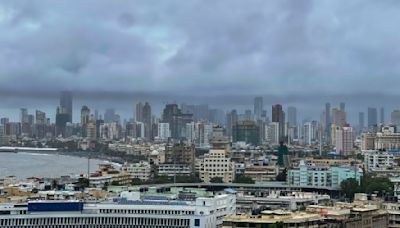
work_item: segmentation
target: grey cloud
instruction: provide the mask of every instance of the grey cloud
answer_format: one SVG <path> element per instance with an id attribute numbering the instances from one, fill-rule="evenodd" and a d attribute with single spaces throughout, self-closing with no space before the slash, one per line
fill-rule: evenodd
<path id="1" fill-rule="evenodd" d="M 327 100 L 335 98 L 364 101 L 358 103 L 379 102 L 371 98 L 382 93 L 390 97 L 400 95 L 398 90 L 400 67 L 397 63 L 400 56 L 398 22 L 400 18 L 400 6 L 398 1 L 338 1 L 300 0 L 296 1 L 234 0 L 211 1 L 189 0 L 154 1 L 94 0 L 83 1 L 19 0 L 6 0 L 0 2 L 0 55 L 0 90 L 13 91 L 19 99 L 26 94 L 52 94 L 64 89 L 86 92 L 91 99 L 103 99 L 105 95 L 122 100 L 127 96 L 178 99 L 208 100 L 213 103 L 213 97 L 219 97 L 217 104 L 244 105 L 252 95 L 263 94 L 271 100 L 301 103 L 321 103 L 319 97 Z M 383 101 L 390 105 L 396 105 L 396 99 L 389 98 Z"/>

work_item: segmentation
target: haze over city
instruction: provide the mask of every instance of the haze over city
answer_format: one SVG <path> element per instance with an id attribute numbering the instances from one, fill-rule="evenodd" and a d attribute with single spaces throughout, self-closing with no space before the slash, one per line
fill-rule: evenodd
<path id="1" fill-rule="evenodd" d="M 0 0 L 0 228 L 7 228 L 91 228 L 95 227 L 186 228 L 236 228 L 240 227 L 269 228 L 297 227 L 320 228 L 398 228 L 400 223 L 400 67 L 400 0 L 80 0 Z"/>
<path id="2" fill-rule="evenodd" d="M 296 106 L 300 117 L 317 119 L 326 101 L 337 107 L 341 101 L 346 102 L 349 122 L 355 122 L 359 111 L 366 111 L 367 107 L 385 107 L 387 116 L 390 110 L 397 108 L 399 76 L 400 70 L 396 63 L 399 58 L 400 49 L 397 43 L 400 37 L 396 22 L 400 19 L 398 1 L 256 1 L 140 1 L 81 1 L 78 6 L 70 1 L 5 1 L 0 2 L 0 81 L 1 113 L 12 118 L 20 108 L 39 109 L 55 114 L 59 92 L 63 90 L 73 90 L 75 111 L 85 104 L 97 109 L 116 108 L 123 118 L 132 118 L 133 106 L 139 101 L 147 100 L 152 103 L 155 113 L 159 114 L 166 103 L 208 104 L 212 107 L 228 111 L 235 108 L 241 111 L 252 107 L 252 101 L 255 96 L 263 96 L 266 108 L 276 103 Z M 80 114 L 74 113 L 74 120 Z M 266 114 L 271 115 L 269 107 Z"/>

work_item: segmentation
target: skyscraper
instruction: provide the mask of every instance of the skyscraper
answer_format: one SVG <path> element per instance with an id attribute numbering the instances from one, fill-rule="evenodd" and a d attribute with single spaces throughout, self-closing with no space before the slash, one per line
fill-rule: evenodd
<path id="1" fill-rule="evenodd" d="M 317 133 L 318 125 L 316 121 L 311 121 L 303 124 L 303 131 L 302 136 L 303 134 L 303 140 L 305 145 L 311 145 L 317 141 Z"/>
<path id="2" fill-rule="evenodd" d="M 183 137 L 184 137 L 185 133 L 186 124 L 192 122 L 193 120 L 193 114 L 188 114 L 182 113 L 177 104 L 167 104 L 163 111 L 162 122 L 167 123 L 169 123 L 169 125 L 171 132 L 171 137 L 175 139 L 179 139 Z"/>
<path id="3" fill-rule="evenodd" d="M 36 110 L 36 116 L 35 114 L 36 120 L 36 124 L 46 124 L 46 113 L 39 110 Z"/>
<path id="4" fill-rule="evenodd" d="M 147 101 L 143 107 L 141 115 L 142 119 L 143 124 L 144 122 L 145 134 L 145 138 L 149 140 L 151 137 L 152 139 L 152 123 L 151 114 L 152 116 L 151 107 L 150 105 Z"/>
<path id="5" fill-rule="evenodd" d="M 138 122 L 143 122 L 143 107 L 144 107 L 142 103 L 140 102 L 136 104 L 136 110 L 135 108 L 136 113 L 135 120 Z"/>
<path id="6" fill-rule="evenodd" d="M 257 146 L 260 142 L 259 128 L 256 123 L 255 121 L 247 120 L 243 121 L 240 121 L 235 124 L 232 129 L 232 134 L 233 142 L 239 142 L 239 141 L 248 143 L 249 144 Z"/>
<path id="7" fill-rule="evenodd" d="M 226 128 L 227 134 L 228 136 L 232 136 L 232 131 L 233 125 L 235 125 L 238 121 L 238 115 L 236 110 L 232 110 L 231 112 L 227 113 L 226 122 Z"/>
<path id="8" fill-rule="evenodd" d="M 297 125 L 297 111 L 296 107 L 290 106 L 287 111 L 288 113 L 288 119 L 289 127 L 293 127 Z"/>
<path id="9" fill-rule="evenodd" d="M 72 92 L 68 91 L 62 91 L 60 97 L 60 108 L 59 113 L 67 114 L 68 116 L 68 122 L 71 122 L 72 124 L 73 110 L 73 103 Z"/>
<path id="10" fill-rule="evenodd" d="M 279 140 L 281 141 L 285 141 L 284 137 L 285 123 L 285 115 L 282 109 L 282 105 L 278 104 L 276 104 L 272 106 L 272 122 L 278 122 L 279 124 Z"/>
<path id="11" fill-rule="evenodd" d="M 354 151 L 354 139 L 353 128 L 351 127 L 339 127 L 339 128 L 336 132 L 336 153 L 341 155 L 344 156 L 349 156 L 353 155 Z"/>
<path id="12" fill-rule="evenodd" d="M 378 116 L 377 112 L 377 108 L 373 108 L 369 107 L 368 110 L 368 128 L 371 129 L 375 129 L 376 131 L 377 123 L 377 116 Z"/>
<path id="13" fill-rule="evenodd" d="M 254 100 L 254 116 L 255 120 L 261 119 L 263 108 L 263 98 L 261 97 L 255 97 Z"/>
<path id="14" fill-rule="evenodd" d="M 89 123 L 90 117 L 90 110 L 85 104 L 83 107 L 82 105 L 81 112 L 81 126 L 84 127 Z"/>
<path id="15" fill-rule="evenodd" d="M 331 127 L 331 117 L 330 113 L 331 111 L 331 107 L 330 103 L 326 103 L 325 106 L 325 121 L 324 125 L 325 129 L 325 142 L 329 144 L 330 139 Z"/>
<path id="16" fill-rule="evenodd" d="M 380 123 L 383 124 L 385 123 L 385 120 L 384 107 L 381 107 L 380 110 Z"/>
<path id="17" fill-rule="evenodd" d="M 60 107 L 58 107 L 56 113 L 56 136 L 60 136 L 60 135 L 64 137 L 66 136 L 66 126 L 69 121 L 70 123 L 70 116 L 68 113 L 64 112 L 63 113 L 63 109 Z M 65 111 L 65 108 L 64 110 Z"/>
<path id="18" fill-rule="evenodd" d="M 25 108 L 21 108 L 20 111 L 20 120 L 21 124 L 26 123 L 28 123 L 28 110 Z"/>
<path id="19" fill-rule="evenodd" d="M 337 126 L 341 126 L 341 127 L 345 126 L 346 122 L 346 113 L 341 109 L 333 108 L 332 111 L 332 124 L 335 124 Z"/>

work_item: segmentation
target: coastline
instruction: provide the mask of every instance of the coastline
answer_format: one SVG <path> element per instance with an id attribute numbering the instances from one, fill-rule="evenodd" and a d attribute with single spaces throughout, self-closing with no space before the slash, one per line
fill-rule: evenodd
<path id="1" fill-rule="evenodd" d="M 90 158 L 91 173 L 97 170 L 99 164 L 110 164 L 118 169 L 121 167 L 121 163 L 114 162 L 112 159 L 106 156 L 99 156 L 99 153 L 93 152 L 71 152 L 59 151 L 55 152 L 41 151 L 24 151 L 22 152 L 8 152 L 0 153 L 0 155 L 4 160 L 0 164 L 0 178 L 4 178 L 8 176 L 15 176 L 19 181 L 34 176 L 40 178 L 58 178 L 64 175 L 79 175 L 83 173 L 87 173 L 87 158 Z M 54 173 L 49 170 L 53 170 L 58 169 Z M 57 165 L 53 165 L 55 161 Z M 54 168 L 50 169 L 49 166 Z"/>
<path id="2" fill-rule="evenodd" d="M 106 162 L 114 163 L 120 165 L 124 163 L 125 162 L 122 158 L 109 156 L 103 154 L 99 152 L 89 151 L 63 151 L 59 150 L 59 151 L 50 152 L 46 151 L 33 151 L 13 152 L 9 152 L 12 153 L 22 153 L 39 154 L 60 155 L 76 157 L 85 158 L 95 159 L 99 160 L 103 160 Z"/>

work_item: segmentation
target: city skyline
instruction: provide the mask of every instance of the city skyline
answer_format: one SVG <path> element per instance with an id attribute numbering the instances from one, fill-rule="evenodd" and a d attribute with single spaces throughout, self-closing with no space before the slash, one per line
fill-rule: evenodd
<path id="1" fill-rule="evenodd" d="M 225 112 L 226 114 L 233 110 L 237 110 L 238 114 L 242 114 L 249 110 L 254 116 L 254 100 L 261 97 L 263 100 L 263 110 L 266 111 L 267 116 L 271 121 L 272 117 L 272 105 L 279 104 L 283 106 L 283 111 L 287 112 L 289 108 L 295 108 L 297 121 L 299 123 L 306 121 L 312 121 L 314 120 L 319 122 L 321 113 L 325 111 L 325 103 L 320 106 L 314 107 L 313 111 L 300 108 L 303 106 L 290 105 L 283 103 L 266 103 L 271 101 L 262 96 L 253 97 L 247 104 L 234 106 L 229 106 L 223 105 L 221 106 L 204 103 L 195 103 L 174 101 L 170 102 L 156 103 L 152 103 L 151 101 L 144 99 L 122 105 L 105 105 L 107 106 L 93 104 L 81 101 L 75 97 L 75 93 L 71 91 L 61 91 L 58 96 L 66 92 L 70 92 L 73 97 L 73 122 L 79 122 L 80 118 L 80 109 L 84 106 L 88 106 L 93 111 L 98 111 L 104 118 L 104 114 L 107 110 L 111 109 L 115 110 L 122 120 L 129 120 L 136 115 L 137 104 L 148 102 L 152 107 L 153 111 L 152 115 L 156 117 L 162 117 L 162 111 L 167 104 L 176 104 L 180 107 L 185 104 L 188 105 L 207 105 L 209 109 L 217 109 Z M 385 123 L 390 123 L 391 112 L 400 109 L 395 107 L 391 108 L 380 107 L 371 105 L 366 106 L 362 109 L 354 109 L 351 104 L 342 101 L 333 103 L 327 102 L 331 104 L 331 113 L 335 109 L 339 109 L 343 102 L 346 106 L 346 118 L 347 122 L 354 126 L 357 126 L 359 122 L 359 112 L 365 112 L 365 118 L 368 118 L 368 108 L 375 108 L 377 111 L 377 121 L 380 122 L 381 118 L 381 109 L 384 108 L 384 117 Z M 31 113 L 35 113 L 36 110 L 45 112 L 53 123 L 55 120 L 56 110 L 60 105 L 60 97 L 57 97 L 53 107 L 47 104 L 47 106 L 33 108 L 28 105 L 15 108 L 11 108 L 6 111 L 2 110 L 0 117 L 10 118 L 10 121 L 17 122 L 21 120 L 19 114 L 21 108 L 28 109 Z"/>
<path id="2" fill-rule="evenodd" d="M 356 122 L 357 113 L 370 106 L 383 107 L 387 110 L 398 108 L 397 82 L 400 71 L 391 63 L 397 61 L 398 52 L 397 41 L 400 35 L 391 21 L 396 21 L 399 9 L 390 3 L 355 1 L 348 3 L 310 1 L 305 0 L 294 3 L 285 1 L 259 1 L 255 4 L 247 4 L 242 1 L 229 1 L 232 10 L 227 7 L 228 1 L 215 2 L 203 7 L 201 1 L 172 1 L 168 3 L 151 4 L 146 1 L 120 2 L 88 1 L 77 7 L 66 0 L 55 3 L 45 1 L 33 1 L 28 4 L 18 1 L 1 1 L 0 9 L 6 16 L 0 18 L 0 31 L 3 35 L 0 39 L 0 96 L 2 100 L 0 111 L 8 113 L 21 107 L 36 106 L 48 110 L 57 102 L 54 98 L 59 91 L 70 90 L 74 92 L 77 101 L 82 100 L 79 106 L 91 104 L 106 109 L 113 103 L 116 109 L 122 109 L 142 100 L 151 101 L 159 113 L 163 104 L 172 102 L 201 104 L 206 103 L 227 110 L 234 108 L 241 110 L 250 109 L 253 97 L 262 96 L 266 106 L 278 103 L 288 106 L 296 106 L 300 113 L 318 119 L 319 107 L 326 102 L 337 103 L 346 101 L 350 121 Z"/>

